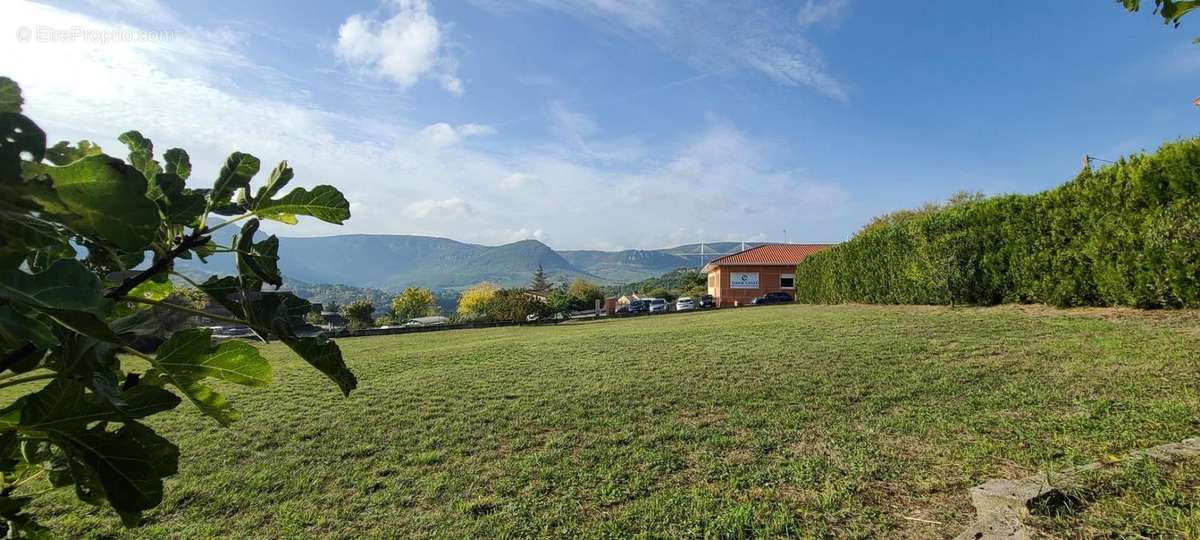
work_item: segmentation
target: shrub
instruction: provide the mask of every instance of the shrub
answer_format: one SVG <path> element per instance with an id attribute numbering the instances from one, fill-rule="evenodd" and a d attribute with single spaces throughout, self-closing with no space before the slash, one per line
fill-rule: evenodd
<path id="1" fill-rule="evenodd" d="M 1035 302 L 1066 306 L 1200 307 L 1200 177 L 1200 138 L 1166 144 L 1153 155 L 1136 155 L 1096 171 L 1084 170 L 1075 179 L 1055 189 L 1033 195 L 1012 195 L 960 202 L 915 217 L 877 225 L 863 231 L 849 241 L 807 258 L 797 267 L 797 300 L 815 303 L 855 302 L 925 304 Z"/>
<path id="2" fill-rule="evenodd" d="M 548 304 L 533 298 L 522 289 L 502 289 L 493 294 L 482 307 L 483 318 L 494 321 L 524 321 L 531 315 L 546 316 L 551 313 Z"/>
<path id="3" fill-rule="evenodd" d="M 551 316 L 561 314 L 567 314 L 571 311 L 574 300 L 564 289 L 560 287 L 551 291 L 547 297 L 546 304 L 547 314 Z"/>
<path id="4" fill-rule="evenodd" d="M 482 282 L 465 290 L 460 298 L 457 308 L 457 313 L 460 320 L 470 320 L 476 318 L 480 318 L 485 316 L 484 307 L 496 293 L 499 289 L 495 284 L 488 282 Z"/>
<path id="5" fill-rule="evenodd" d="M 602 290 L 591 282 L 577 278 L 569 286 L 566 291 L 572 300 L 572 308 L 578 310 L 589 310 L 594 308 L 594 304 L 596 300 L 603 300 L 605 296 Z"/>
<path id="6" fill-rule="evenodd" d="M 375 307 L 369 300 L 363 299 L 357 299 L 341 307 L 341 314 L 346 317 L 350 324 L 351 328 L 360 329 L 369 327 L 374 324 L 374 315 Z"/>
<path id="7" fill-rule="evenodd" d="M 395 319 L 406 321 L 414 318 L 438 315 L 439 309 L 434 294 L 430 289 L 414 287 L 409 287 L 392 300 L 392 314 Z"/>

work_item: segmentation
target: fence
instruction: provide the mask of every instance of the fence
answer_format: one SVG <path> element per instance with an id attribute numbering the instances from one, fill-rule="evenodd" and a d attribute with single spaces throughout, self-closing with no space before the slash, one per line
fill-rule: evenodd
<path id="1" fill-rule="evenodd" d="M 608 320 L 655 316 L 666 316 L 684 314 L 689 314 L 754 307 L 767 307 L 783 305 L 795 305 L 792 303 L 785 304 L 755 305 L 749 304 L 737 306 L 718 307 L 679 311 L 673 311 L 646 313 L 617 313 L 599 316 L 582 316 L 560 319 L 542 319 L 534 321 L 502 321 L 476 322 L 423 326 L 387 328 L 372 328 L 356 330 L 345 329 L 326 333 L 329 337 L 337 338 L 360 337 L 386 335 L 392 335 L 470 329 L 476 329 L 521 326 L 542 326 L 553 325 L 574 320 Z"/>

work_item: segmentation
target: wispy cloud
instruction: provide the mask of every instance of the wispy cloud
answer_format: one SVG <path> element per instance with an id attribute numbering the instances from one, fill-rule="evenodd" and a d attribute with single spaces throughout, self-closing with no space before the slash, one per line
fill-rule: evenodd
<path id="1" fill-rule="evenodd" d="M 160 0 L 87 0 L 87 3 L 109 14 L 132 18 L 136 20 L 149 22 L 161 25 L 165 24 L 174 26 L 179 23 L 176 13 Z"/>
<path id="2" fill-rule="evenodd" d="M 422 129 L 421 134 L 430 144 L 436 147 L 448 146 L 459 142 L 466 138 L 483 136 L 495 134 L 496 130 L 492 126 L 474 123 L 469 123 L 455 127 L 447 123 L 442 122 L 429 125 Z"/>
<path id="3" fill-rule="evenodd" d="M 849 0 L 808 0 L 800 10 L 796 20 L 800 26 L 805 27 L 836 21 L 842 17 L 849 6 Z"/>
<path id="4" fill-rule="evenodd" d="M 409 216 L 418 219 L 449 219 L 465 217 L 474 213 L 474 209 L 471 204 L 460 198 L 451 198 L 442 200 L 426 200 L 414 202 L 405 206 L 404 213 Z"/>
<path id="5" fill-rule="evenodd" d="M 802 4 L 789 2 L 748 4 L 738 2 L 698 3 L 664 0 L 525 0 L 525 5 L 559 11 L 589 21 L 604 29 L 615 29 L 635 39 L 644 39 L 706 73 L 740 70 L 759 73 L 783 85 L 811 88 L 840 101 L 849 100 L 849 93 L 845 85 L 829 72 L 821 55 L 805 34 L 810 27 L 838 19 L 846 10 L 850 0 L 808 0 Z M 487 6 L 497 5 L 487 0 L 475 0 Z"/>

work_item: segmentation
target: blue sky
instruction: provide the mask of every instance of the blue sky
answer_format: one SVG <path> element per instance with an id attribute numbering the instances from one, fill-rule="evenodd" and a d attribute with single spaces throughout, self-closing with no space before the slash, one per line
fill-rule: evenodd
<path id="1" fill-rule="evenodd" d="M 1086 0 L 984 2 L 849 0 L 702 3 L 661 0 L 400 0 L 353 2 L 247 1 L 229 9 L 212 2 L 100 1 L 0 4 L 0 70 L 25 86 L 29 111 L 54 140 L 88 138 L 121 155 L 115 135 L 136 127 L 165 149 L 176 145 L 190 150 L 200 178 L 213 177 L 225 154 L 236 149 L 258 154 L 268 164 L 288 158 L 301 184 L 334 183 L 347 193 L 355 217 L 342 228 L 310 224 L 274 231 L 295 236 L 347 232 L 426 234 L 491 244 L 535 237 L 557 248 L 654 248 L 704 240 L 782 240 L 822 242 L 845 240 L 873 215 L 946 197 L 961 188 L 998 194 L 1036 192 L 1064 182 L 1077 171 L 1084 153 L 1108 159 L 1154 147 L 1166 140 L 1195 135 L 1199 109 L 1189 104 L 1200 92 L 1200 47 L 1189 43 L 1200 32 L 1191 20 L 1174 30 L 1147 13 L 1127 14 L 1114 2 Z M 20 28 L 33 30 L 32 39 L 20 39 Z"/>

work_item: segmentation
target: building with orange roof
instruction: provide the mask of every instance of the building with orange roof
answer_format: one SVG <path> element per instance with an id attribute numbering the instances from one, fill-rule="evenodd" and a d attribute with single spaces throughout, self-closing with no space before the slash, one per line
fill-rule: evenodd
<path id="1" fill-rule="evenodd" d="M 708 294 L 712 295 L 717 306 L 722 307 L 750 304 L 754 298 L 772 292 L 785 292 L 792 295 L 795 287 L 795 268 L 805 257 L 829 248 L 831 244 L 768 244 L 751 248 L 716 259 L 704 266 L 703 272 L 707 273 Z"/>

